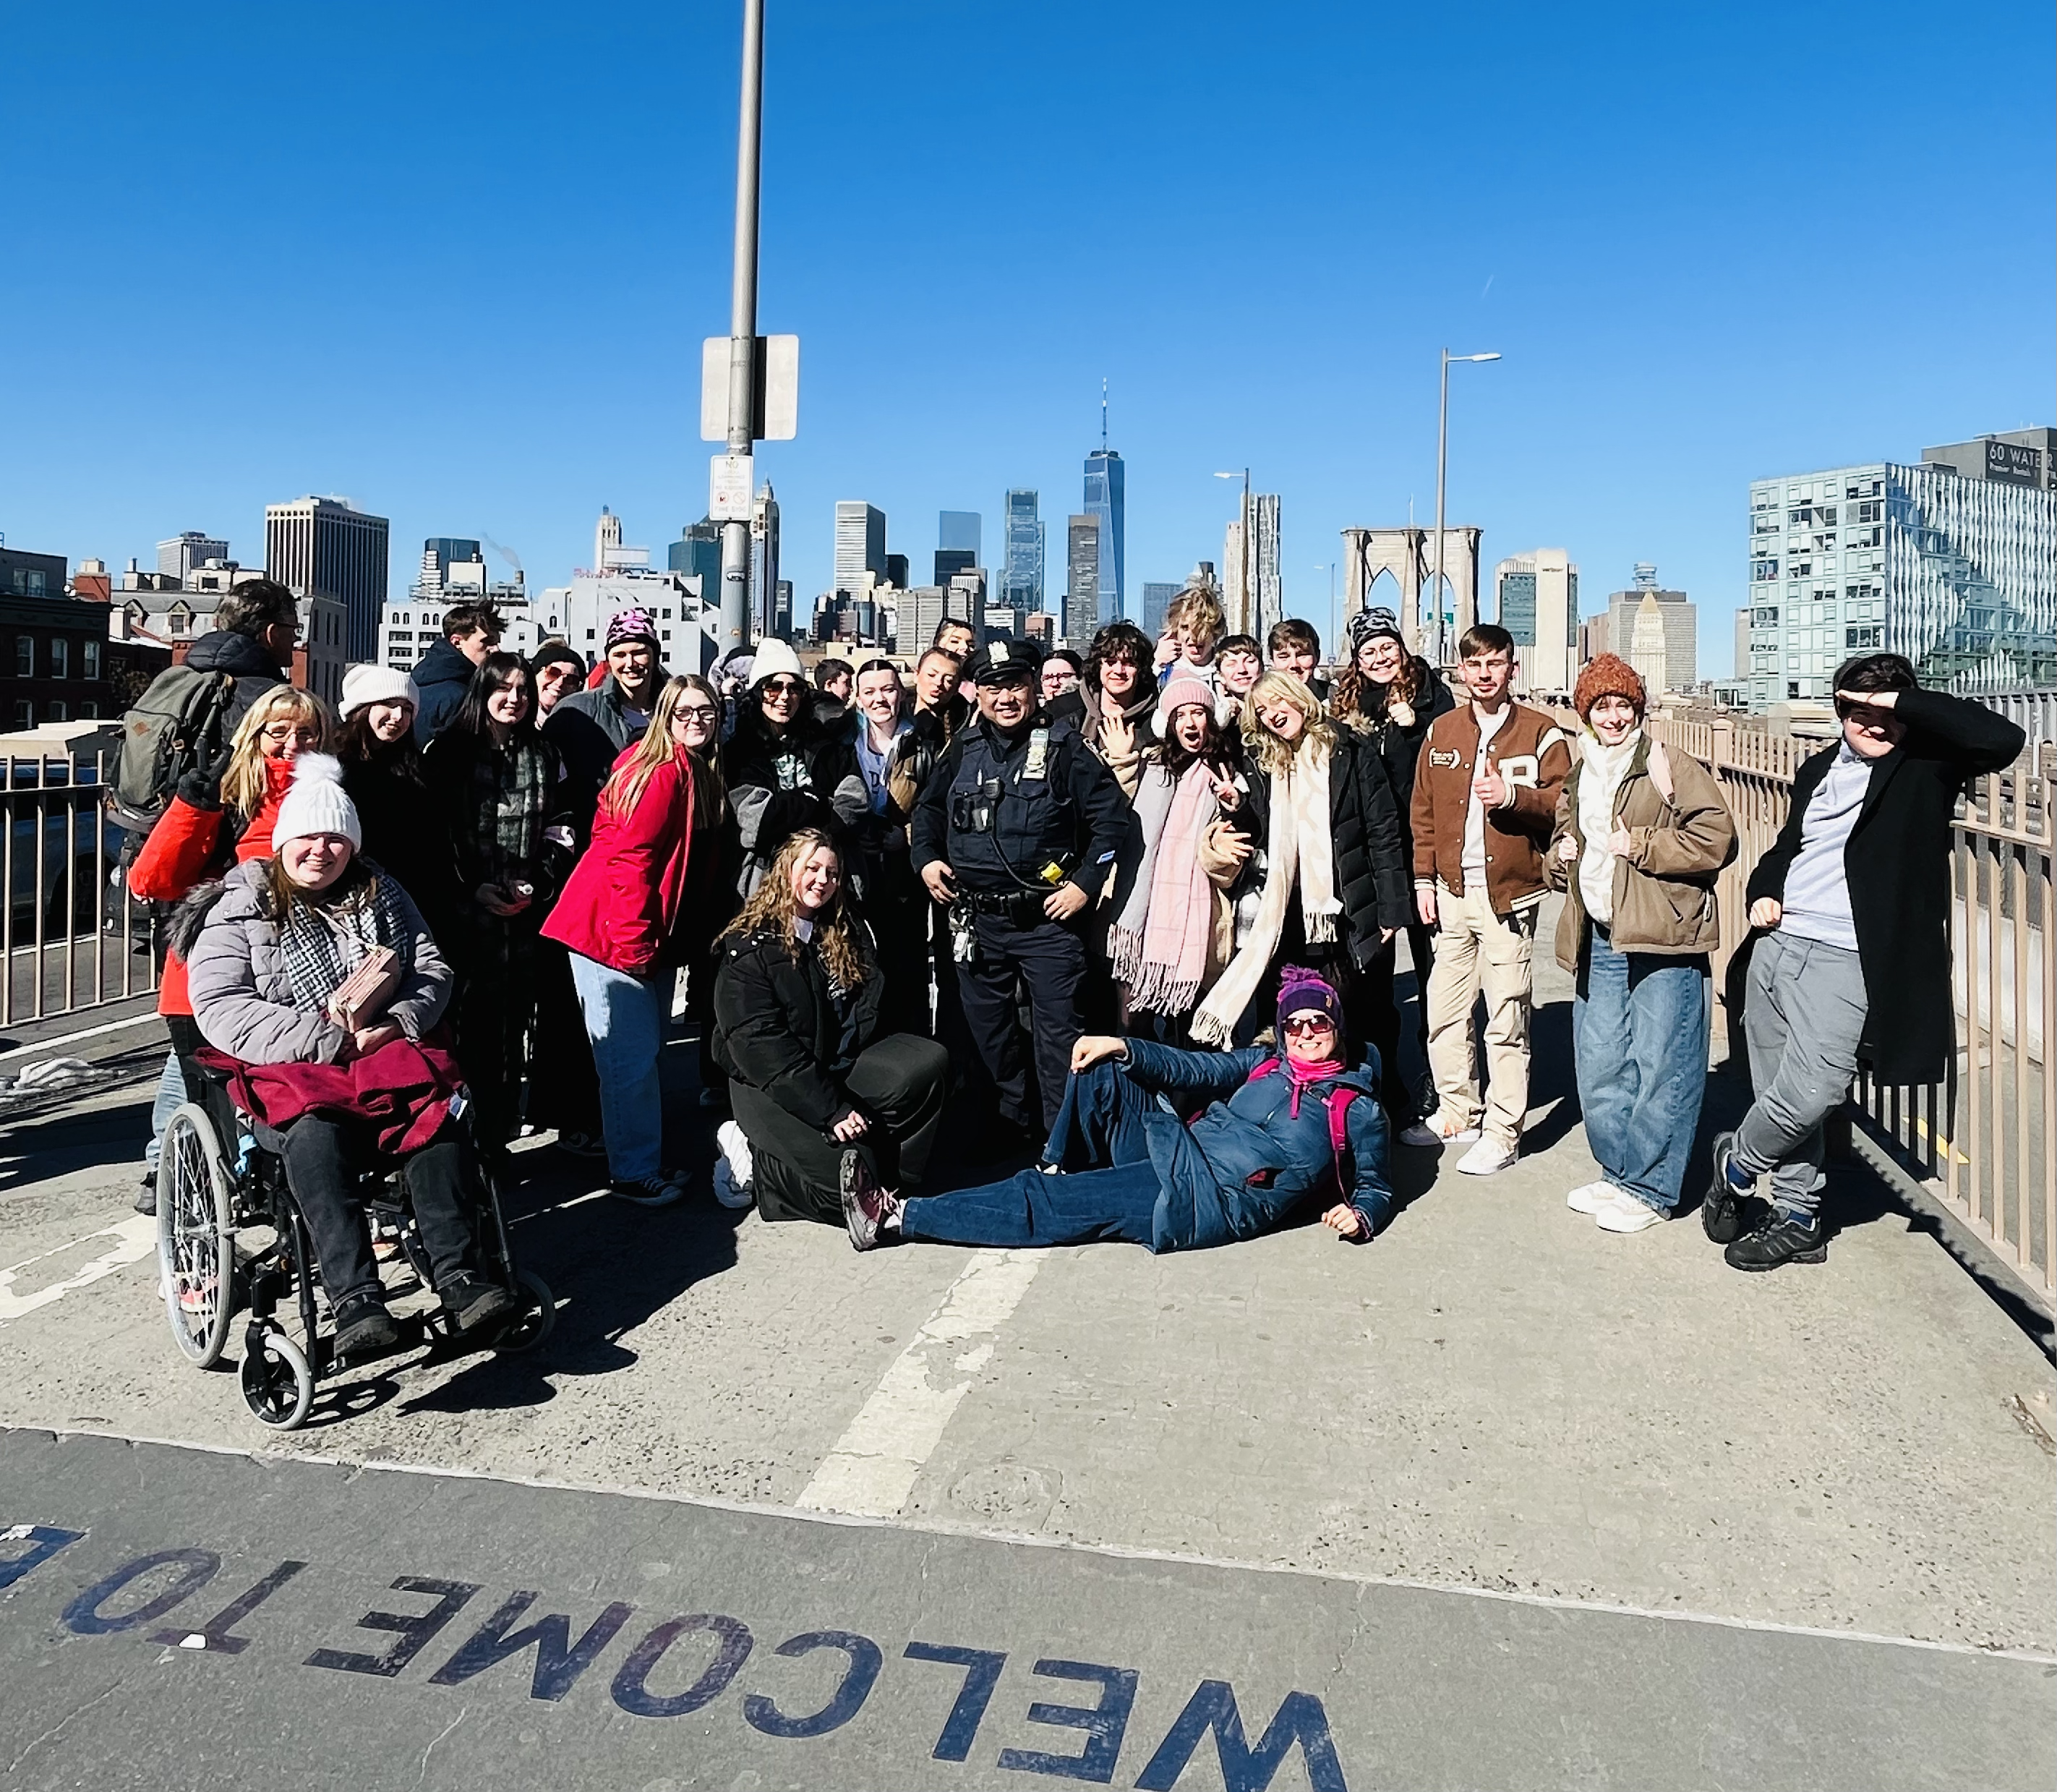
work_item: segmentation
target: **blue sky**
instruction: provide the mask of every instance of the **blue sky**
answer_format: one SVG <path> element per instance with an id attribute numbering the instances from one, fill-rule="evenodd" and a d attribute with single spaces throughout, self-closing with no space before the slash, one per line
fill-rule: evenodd
<path id="1" fill-rule="evenodd" d="M 761 327 L 802 336 L 800 438 L 759 453 L 783 505 L 787 567 L 804 601 L 829 578 L 834 501 L 864 497 L 887 511 L 891 546 L 925 569 L 939 507 L 981 511 L 991 561 L 1003 489 L 1040 487 L 1054 564 L 1109 379 L 1115 445 L 1128 459 L 1129 589 L 1219 556 L 1235 466 L 1282 495 L 1288 608 L 1323 620 L 1340 528 L 1433 517 L 1437 349 L 1501 351 L 1504 362 L 1453 373 L 1450 521 L 1483 525 L 1488 561 L 1543 545 L 1570 549 L 1591 610 L 1644 558 L 1702 604 L 1702 668 L 1724 672 L 1744 576 L 1746 482 L 2053 420 L 2053 22 L 2049 7 L 1811 4 L 1295 5 L 769 0 Z M 428 534 L 487 535 L 516 550 L 538 585 L 586 561 L 601 503 L 656 551 L 705 508 L 707 446 L 696 438 L 699 340 L 727 327 L 739 15 L 732 0 L 576 9 L 521 4 L 145 6 L 80 2 L 10 16 L 0 200 L 11 275 L 0 292 L 0 526 L 10 545 L 122 563 L 184 527 L 227 534 L 240 558 L 258 558 L 265 502 L 333 491 L 392 517 L 398 580 Z"/>

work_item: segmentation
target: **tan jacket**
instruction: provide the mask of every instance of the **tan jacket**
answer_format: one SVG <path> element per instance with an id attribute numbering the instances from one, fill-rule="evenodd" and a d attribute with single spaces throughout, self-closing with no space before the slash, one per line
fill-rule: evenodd
<path id="1" fill-rule="evenodd" d="M 1736 826 L 1712 775 L 1689 754 L 1671 754 L 1646 737 L 1639 745 L 1615 798 L 1615 826 L 1629 835 L 1630 851 L 1614 862 L 1614 913 L 1609 934 L 1617 951 L 1682 956 L 1711 953 L 1721 942 L 1714 880 L 1737 853 Z M 1550 885 L 1567 893 L 1556 937 L 1556 954 L 1562 967 L 1575 975 L 1588 925 L 1577 875 L 1577 861 L 1560 858 L 1560 843 L 1568 839 L 1585 850 L 1579 821 L 1579 766 L 1574 767 L 1561 789 L 1546 868 Z"/>
<path id="2" fill-rule="evenodd" d="M 1562 785 L 1570 767 L 1570 749 L 1561 728 L 1544 712 L 1516 702 L 1488 745 L 1486 764 L 1500 772 L 1507 787 L 1506 801 L 1484 815 L 1487 894 L 1495 914 L 1505 915 L 1540 901 L 1545 890 L 1542 847 L 1549 837 Z M 1462 894 L 1464 834 L 1480 736 L 1472 704 L 1461 700 L 1457 708 L 1435 719 L 1422 743 L 1410 809 L 1416 887 L 1439 884 Z"/>

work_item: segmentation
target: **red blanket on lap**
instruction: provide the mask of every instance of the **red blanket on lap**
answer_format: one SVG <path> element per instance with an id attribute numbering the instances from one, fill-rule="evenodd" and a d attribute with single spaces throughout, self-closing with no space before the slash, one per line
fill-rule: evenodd
<path id="1" fill-rule="evenodd" d="M 227 1076 L 233 1100 L 240 1109 L 279 1132 L 310 1112 L 366 1122 L 376 1130 L 379 1149 L 389 1156 L 404 1156 L 428 1144 L 439 1131 L 464 1080 L 454 1057 L 440 1046 L 399 1038 L 367 1056 L 344 1064 L 248 1064 L 208 1049 L 196 1054 L 200 1062 Z"/>

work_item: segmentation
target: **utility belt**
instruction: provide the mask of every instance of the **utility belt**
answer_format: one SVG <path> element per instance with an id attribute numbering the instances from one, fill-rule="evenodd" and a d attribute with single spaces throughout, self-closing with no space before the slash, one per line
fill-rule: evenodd
<path id="1" fill-rule="evenodd" d="M 1033 925 L 1044 920 L 1044 895 L 1028 891 L 1000 892 L 963 891 L 957 898 L 957 902 L 974 914 L 1005 917 L 1021 925 Z"/>

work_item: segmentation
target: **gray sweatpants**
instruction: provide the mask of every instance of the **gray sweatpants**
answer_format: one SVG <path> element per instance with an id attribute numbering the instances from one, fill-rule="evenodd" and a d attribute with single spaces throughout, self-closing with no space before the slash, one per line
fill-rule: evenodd
<path id="1" fill-rule="evenodd" d="M 1750 965 L 1744 1025 L 1755 1096 L 1735 1134 L 1734 1164 L 1753 1176 L 1770 1175 L 1774 1199 L 1780 1209 L 1811 1216 L 1819 1210 L 1824 1152 L 1823 1123 L 1848 1097 L 1857 1070 L 1857 1051 L 1867 1016 L 1867 999 L 1857 953 L 1774 931 L 1760 940 Z"/>

